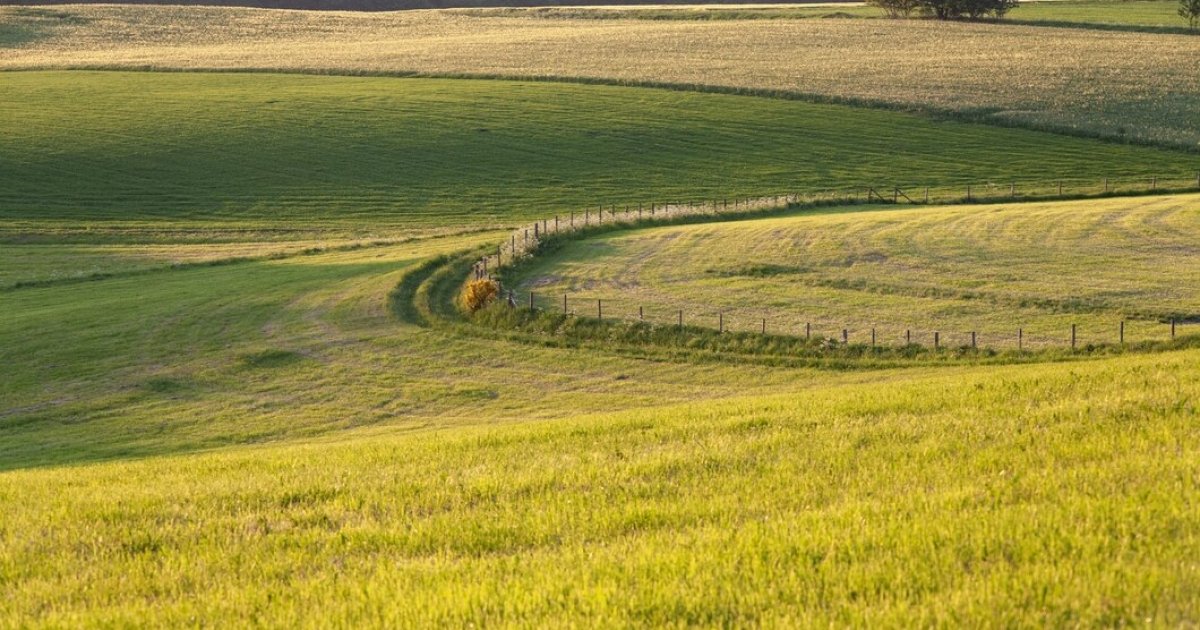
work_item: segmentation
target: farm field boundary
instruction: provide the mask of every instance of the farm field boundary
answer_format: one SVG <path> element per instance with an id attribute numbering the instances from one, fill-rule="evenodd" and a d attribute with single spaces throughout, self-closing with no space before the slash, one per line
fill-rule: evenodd
<path id="1" fill-rule="evenodd" d="M 616 81 L 647 86 L 717 86 L 817 100 L 821 99 L 967 117 L 1003 124 L 1100 136 L 1122 142 L 1144 142 L 1194 150 L 1200 140 L 1194 127 L 1196 76 L 1188 62 L 1194 55 L 1196 38 L 1182 35 L 1092 31 L 1027 26 L 884 20 L 778 20 L 662 21 L 478 17 L 438 11 L 385 14 L 326 13 L 217 8 L 109 5 L 55 8 L 55 17 L 9 10 L 17 40 L 0 64 L 6 68 L 235 69 L 455 76 L 552 77 Z M 955 64 L 936 63 L 949 45 L 959 49 Z M 344 33 L 344 44 L 330 46 L 328 32 Z M 866 39 L 856 37 L 866 28 L 877 35 Z M 1020 48 L 1020 57 L 1000 52 Z M 709 52 L 722 50 L 720 64 Z"/>
<path id="2" fill-rule="evenodd" d="M 499 303 L 470 318 L 487 329 L 511 332 L 539 344 L 624 344 L 631 347 L 666 346 L 677 356 L 708 352 L 769 356 L 771 360 L 800 360 L 802 365 L 822 364 L 844 366 L 858 359 L 871 366 L 889 365 L 898 360 L 950 358 L 972 360 L 1047 360 L 1075 356 L 1175 349 L 1194 346 L 1198 339 L 1189 325 L 1198 319 L 1190 314 L 1155 315 L 1161 326 L 1141 322 L 1126 329 L 1126 319 L 1114 320 L 1111 331 L 1098 332 L 1092 316 L 1086 331 L 1073 323 L 1058 336 L 1028 334 L 1015 322 L 1011 337 L 965 330 L 922 328 L 905 330 L 898 341 L 894 330 L 860 329 L 832 329 L 827 321 L 815 331 L 810 323 L 800 334 L 767 326 L 767 319 L 753 320 L 749 331 L 743 314 L 739 330 L 733 330 L 734 320 L 718 307 L 704 309 L 699 319 L 694 312 L 653 306 L 649 314 L 640 304 L 631 311 L 628 299 L 606 302 L 592 290 L 586 299 L 531 290 L 526 294 L 502 288 Z M 434 260 L 412 275 L 392 294 L 393 309 L 409 322 L 427 325 L 460 319 L 457 302 L 464 274 L 475 280 L 504 279 L 503 287 L 513 284 L 542 255 L 558 251 L 571 242 L 598 235 L 652 226 L 724 222 L 805 212 L 834 212 L 851 199 L 803 200 L 791 197 L 734 201 L 734 209 L 723 211 L 720 203 L 695 206 L 667 206 L 627 211 L 600 211 L 561 221 L 561 217 L 522 228 L 492 250 Z M 1045 304 L 1059 311 L 1065 305 Z M 1130 312 L 1134 319 L 1150 317 Z"/>

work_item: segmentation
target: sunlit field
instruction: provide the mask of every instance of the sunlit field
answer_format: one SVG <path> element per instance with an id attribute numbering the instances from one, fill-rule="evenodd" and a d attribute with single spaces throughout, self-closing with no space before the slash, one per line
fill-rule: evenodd
<path id="1" fill-rule="evenodd" d="M 858 343 L 867 343 L 874 328 L 879 344 L 931 343 L 935 330 L 947 346 L 968 344 L 973 331 L 980 346 L 1017 347 L 1019 330 L 1027 347 L 1070 345 L 1071 325 L 1077 325 L 1077 343 L 1119 342 L 1123 321 L 1127 341 L 1170 338 L 1172 320 L 1178 320 L 1177 332 L 1200 319 L 1200 248 L 1200 195 L 1024 204 L 881 208 L 808 212 L 789 217 L 614 232 L 572 243 L 528 268 L 515 288 L 520 295 L 535 291 L 540 307 L 559 310 L 563 295 L 580 315 L 595 316 L 597 299 L 607 303 L 607 317 L 674 324 L 681 309 L 688 324 L 760 332 L 764 323 L 770 333 L 841 338 L 844 330 Z"/>
<path id="2" fill-rule="evenodd" d="M 610 20 L 474 15 L 450 12 L 348 13 L 299 12 L 217 8 L 65 6 L 48 9 L 4 8 L 6 50 L 0 68 L 49 68 L 260 69 L 338 73 L 425 73 L 583 79 L 726 89 L 739 88 L 817 100 L 828 99 L 931 111 L 971 119 L 1196 148 L 1200 140 L 1193 121 L 1200 119 L 1200 75 L 1193 66 L 1199 40 L 1189 35 L 926 21 L 835 19 L 763 20 Z"/>
<path id="3" fill-rule="evenodd" d="M 168 6 L 77 5 L 0 8 L 0 628 L 169 626 L 370 627 L 1193 627 L 1200 616 L 1200 77 L 1195 66 L 1200 39 L 1168 21 L 1174 2 L 1027 3 L 1002 22 L 887 20 L 865 6 L 491 9 L 363 13 Z M 512 296 L 470 312 L 462 299 L 468 280 L 492 274 Z M 501 247 L 509 267 L 476 267 Z"/>

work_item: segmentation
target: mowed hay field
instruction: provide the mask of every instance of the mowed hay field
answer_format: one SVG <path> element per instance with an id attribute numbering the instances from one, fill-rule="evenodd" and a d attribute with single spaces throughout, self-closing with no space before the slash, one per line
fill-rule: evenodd
<path id="1" fill-rule="evenodd" d="M 793 383 L 860 383 L 880 375 L 830 374 L 819 380 L 815 371 L 649 362 L 589 351 L 543 348 L 413 326 L 397 318 L 388 295 L 422 261 L 501 240 L 503 232 L 427 238 L 416 242 L 229 264 L 160 269 L 88 282 L 51 284 L 0 292 L 0 364 L 6 369 L 0 383 L 0 468 L 7 470 L 78 464 L 310 438 L 367 428 L 399 433 L 569 417 L 584 409 L 611 411 L 774 392 Z"/>
<path id="2" fill-rule="evenodd" d="M 598 351 L 543 347 L 403 323 L 391 312 L 386 293 L 428 258 L 499 240 L 491 233 L 219 266 L 177 269 L 87 283 L 27 288 L 0 294 L 0 362 L 12 370 L 3 382 L 0 577 L 7 587 L 0 614 L 11 625 L 231 623 L 278 625 L 843 624 L 928 624 L 1175 625 L 1195 619 L 1197 521 L 1199 352 L 1192 350 L 1046 365 L 966 366 L 840 372 L 737 364 L 648 361 Z"/>
<path id="3" fill-rule="evenodd" d="M 1196 36 L 1031 26 L 850 19 L 750 20 L 609 20 L 497 16 L 434 11 L 373 14 L 298 12 L 220 8 L 64 6 L 49 8 L 4 8 L 0 40 L 7 45 L 0 66 L 9 69 L 89 67 L 267 69 L 345 73 L 429 73 L 553 77 L 750 89 L 947 112 L 974 118 L 1196 148 L 1200 140 L 1194 121 L 1200 118 L 1200 78 L 1193 67 L 1200 45 Z"/>
<path id="4" fill-rule="evenodd" d="M 916 343 L 931 345 L 936 330 L 945 346 L 969 345 L 972 330 L 981 346 L 1016 348 L 1019 328 L 1026 348 L 1069 345 L 1071 325 L 1076 325 L 1078 344 L 1118 342 L 1120 321 L 1126 321 L 1126 342 L 1170 338 L 1172 318 L 1180 334 L 1200 320 L 1200 195 L 1021 204 L 812 211 L 790 217 L 620 231 L 572 242 L 523 271 L 517 292 L 536 291 L 544 308 L 557 310 L 565 293 L 580 315 L 596 316 L 596 299 L 603 299 L 608 318 L 637 319 L 641 310 L 652 323 L 675 324 L 680 309 L 690 325 L 718 327 L 721 314 L 727 330 L 760 331 L 765 318 L 769 332 L 804 336 L 810 324 L 814 335 L 840 339 L 845 329 L 856 343 L 868 343 L 874 328 L 880 344 L 903 345 L 909 332 Z"/>
<path id="5" fill-rule="evenodd" d="M 426 242 L 12 291 L 3 297 L 2 364 L 14 367 L 1 397 L 23 405 L 5 410 L 0 495 L 0 576 L 7 586 L 0 612 L 12 624 L 259 623 L 268 625 L 595 624 L 908 623 L 1179 624 L 1195 618 L 1197 499 L 1197 350 L 1061 364 L 847 372 L 672 363 L 477 338 L 404 324 L 389 311 L 385 294 L 422 260 L 498 238 L 482 234 Z"/>

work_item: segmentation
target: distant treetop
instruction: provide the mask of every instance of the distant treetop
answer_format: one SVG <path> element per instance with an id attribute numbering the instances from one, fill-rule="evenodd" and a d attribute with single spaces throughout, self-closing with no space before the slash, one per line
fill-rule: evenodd
<path id="1" fill-rule="evenodd" d="M 1018 0 L 867 0 L 868 4 L 883 9 L 890 18 L 908 17 L 916 13 L 932 16 L 941 19 L 955 19 L 964 18 L 977 19 L 990 16 L 999 18 L 1005 15 L 1018 4 Z M 1180 0 L 1184 2 L 1200 2 L 1200 0 Z"/>

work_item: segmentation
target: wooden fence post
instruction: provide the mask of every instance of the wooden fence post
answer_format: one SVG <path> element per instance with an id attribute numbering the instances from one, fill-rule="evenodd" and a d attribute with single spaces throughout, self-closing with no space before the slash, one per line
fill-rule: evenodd
<path id="1" fill-rule="evenodd" d="M 811 322 L 806 322 L 806 340 L 812 339 L 811 338 Z"/>
<path id="2" fill-rule="evenodd" d="M 597 309 L 598 319 L 603 322 L 602 309 L 602 301 L 601 299 L 597 299 Z"/>
<path id="3" fill-rule="evenodd" d="M 644 313 L 643 306 L 639 306 L 639 319 L 640 321 L 644 321 Z"/>
<path id="4" fill-rule="evenodd" d="M 842 332 L 843 334 L 843 343 L 848 344 L 848 329 L 844 328 Z"/>
<path id="5" fill-rule="evenodd" d="M 529 293 L 529 308 L 531 311 L 535 310 L 534 302 L 535 300 L 535 294 L 532 290 Z"/>
<path id="6" fill-rule="evenodd" d="M 906 336 L 905 334 L 906 341 L 906 345 L 911 345 L 911 331 L 910 329 L 906 329 Z"/>
<path id="7" fill-rule="evenodd" d="M 977 344 L 976 331 L 972 331 L 971 334 L 971 344 L 973 349 L 977 348 Z"/>
<path id="8" fill-rule="evenodd" d="M 1104 185 L 1104 192 L 1107 193 L 1109 192 L 1109 180 L 1106 176 L 1103 181 Z"/>
<path id="9" fill-rule="evenodd" d="M 719 314 L 719 333 L 723 333 L 723 312 Z"/>
<path id="10" fill-rule="evenodd" d="M 1076 348 L 1076 343 L 1077 339 L 1076 334 L 1076 324 L 1071 324 L 1071 348 L 1074 349 Z"/>
<path id="11" fill-rule="evenodd" d="M 871 347 L 874 348 L 876 347 L 876 329 L 872 327 L 871 332 Z"/>
<path id="12" fill-rule="evenodd" d="M 924 190 L 924 203 L 927 205 L 929 202 L 929 188 L 927 185 Z"/>
<path id="13" fill-rule="evenodd" d="M 1175 318 L 1171 318 L 1170 325 L 1171 335 L 1171 339 L 1174 340 L 1176 336 L 1176 322 Z"/>
<path id="14" fill-rule="evenodd" d="M 765 335 L 766 333 L 766 320 L 767 319 L 763 318 L 762 323 L 762 334 Z"/>
<path id="15" fill-rule="evenodd" d="M 679 330 L 682 331 L 683 329 L 683 311 L 679 309 L 678 314 L 678 322 Z"/>
<path id="16" fill-rule="evenodd" d="M 936 331 L 934 333 L 934 346 L 935 350 L 939 348 L 940 346 L 940 333 Z"/>
<path id="17" fill-rule="evenodd" d="M 1010 197 L 1015 197 L 1015 183 L 1010 183 Z"/>
<path id="18" fill-rule="evenodd" d="M 1122 346 L 1125 340 L 1125 321 L 1121 320 L 1119 327 L 1119 342 Z"/>
<path id="19" fill-rule="evenodd" d="M 562 301 L 563 307 L 563 313 L 564 315 L 568 314 L 568 294 L 564 292 Z"/>
<path id="20" fill-rule="evenodd" d="M 1059 181 L 1058 184 L 1058 196 L 1061 197 L 1063 193 L 1063 185 L 1061 181 Z"/>
<path id="21" fill-rule="evenodd" d="M 1018 351 L 1023 350 L 1023 328 L 1018 328 Z"/>

